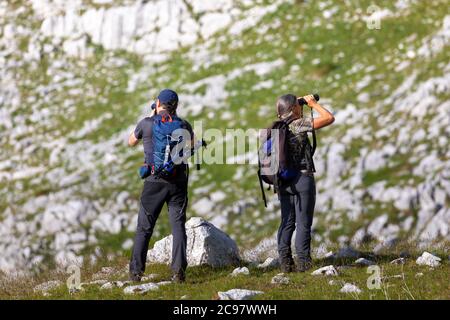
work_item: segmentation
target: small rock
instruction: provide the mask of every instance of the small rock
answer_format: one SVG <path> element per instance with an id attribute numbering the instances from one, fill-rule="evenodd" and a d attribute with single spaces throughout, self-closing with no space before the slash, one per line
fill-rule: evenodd
<path id="1" fill-rule="evenodd" d="M 49 293 L 47 292 L 58 287 L 62 285 L 62 282 L 58 280 L 52 280 L 40 284 L 34 287 L 34 292 L 48 293 L 47 294 Z"/>
<path id="2" fill-rule="evenodd" d="M 278 258 L 275 258 L 269 257 L 262 263 L 257 266 L 257 268 L 262 269 L 270 269 L 279 267 L 279 262 Z"/>
<path id="3" fill-rule="evenodd" d="M 271 283 L 274 284 L 288 284 L 290 283 L 290 279 L 283 274 L 285 273 L 280 273 L 278 274 L 272 278 Z"/>
<path id="4" fill-rule="evenodd" d="M 134 294 L 136 293 L 143 294 L 149 291 L 159 290 L 159 286 L 157 284 L 153 283 L 146 283 L 144 284 L 143 284 L 131 286 L 126 287 L 123 292 L 126 294 Z"/>
<path id="5" fill-rule="evenodd" d="M 120 270 L 117 270 L 112 267 L 102 267 L 100 271 L 96 273 L 92 276 L 92 280 L 100 280 L 111 276 L 120 273 Z"/>
<path id="6" fill-rule="evenodd" d="M 265 293 L 261 291 L 256 291 L 244 289 L 232 289 L 225 292 L 218 292 L 219 299 L 222 300 L 246 300 L 260 294 L 261 294 Z"/>
<path id="7" fill-rule="evenodd" d="M 146 276 L 143 276 L 141 279 L 141 281 L 145 282 L 153 280 L 159 276 L 158 274 L 150 274 Z"/>
<path id="8" fill-rule="evenodd" d="M 338 272 L 333 265 L 329 265 L 318 269 L 311 273 L 313 275 L 317 275 L 334 276 L 338 276 Z"/>
<path id="9" fill-rule="evenodd" d="M 387 250 L 392 250 L 397 245 L 398 241 L 399 240 L 395 237 L 394 237 L 384 240 L 376 245 L 373 250 L 373 253 L 378 255 Z"/>
<path id="10" fill-rule="evenodd" d="M 349 283 L 345 283 L 343 287 L 340 290 L 341 293 L 361 293 L 361 289 L 360 289 L 355 285 Z"/>
<path id="11" fill-rule="evenodd" d="M 85 290 L 81 285 L 78 287 L 74 287 L 76 286 L 69 288 L 69 294 L 72 294 L 70 295 L 75 294 L 81 292 L 83 292 Z"/>
<path id="12" fill-rule="evenodd" d="M 441 258 L 440 258 L 429 253 L 425 251 L 418 259 L 417 257 L 416 263 L 419 265 L 426 265 L 432 267 L 436 267 L 440 265 Z"/>
<path id="13" fill-rule="evenodd" d="M 327 283 L 330 285 L 335 285 L 339 283 L 335 280 L 331 280 Z"/>
<path id="14" fill-rule="evenodd" d="M 396 259 L 395 259 L 390 262 L 390 264 L 398 265 L 402 265 L 405 264 L 406 260 L 406 259 L 401 257 Z"/>
<path id="15" fill-rule="evenodd" d="M 416 273 L 415 277 L 422 277 L 424 274 L 420 272 L 418 273 Z"/>
<path id="16" fill-rule="evenodd" d="M 100 272 L 106 274 L 112 274 L 116 272 L 116 270 L 112 267 L 102 267 Z"/>
<path id="17" fill-rule="evenodd" d="M 102 290 L 111 289 L 115 287 L 117 288 L 121 288 L 126 285 L 132 282 L 130 281 L 112 281 L 104 284 L 99 288 Z"/>
<path id="18" fill-rule="evenodd" d="M 229 275 L 233 276 L 244 275 L 249 275 L 250 273 L 248 268 L 246 267 L 241 267 L 243 268 L 238 268 L 234 269 L 232 273 Z"/>
<path id="19" fill-rule="evenodd" d="M 368 266 L 375 265 L 376 263 L 372 261 L 365 258 L 360 258 L 355 261 L 355 264 L 364 266 Z"/>
<path id="20" fill-rule="evenodd" d="M 101 280 L 96 280 L 85 283 L 81 283 L 81 286 L 92 285 L 100 285 L 100 286 L 108 282 L 108 280 L 100 279 Z"/>
<path id="21" fill-rule="evenodd" d="M 372 239 L 371 238 L 370 234 L 366 232 L 365 228 L 360 228 L 362 229 L 357 230 L 353 236 L 351 240 L 351 245 L 356 246 L 354 247 L 359 247 L 363 244 L 368 242 Z"/>
<path id="22" fill-rule="evenodd" d="M 188 295 L 184 295 L 180 297 L 180 300 L 185 300 L 189 299 L 189 296 Z"/>
<path id="23" fill-rule="evenodd" d="M 100 287 L 100 290 L 106 290 L 111 289 L 115 286 L 114 285 L 112 282 L 108 282 L 104 284 Z"/>

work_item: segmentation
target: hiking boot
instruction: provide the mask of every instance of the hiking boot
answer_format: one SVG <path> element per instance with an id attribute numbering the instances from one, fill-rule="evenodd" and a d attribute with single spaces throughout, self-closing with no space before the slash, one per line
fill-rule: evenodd
<path id="1" fill-rule="evenodd" d="M 294 271 L 295 265 L 292 256 L 287 256 L 289 257 L 285 257 L 281 258 L 280 256 L 280 268 L 283 273 L 290 273 Z"/>
<path id="2" fill-rule="evenodd" d="M 171 281 L 177 283 L 181 283 L 185 282 L 185 273 L 184 271 L 180 271 L 178 272 L 174 272 L 172 276 Z"/>
<path id="3" fill-rule="evenodd" d="M 129 277 L 130 281 L 136 282 L 140 282 L 142 277 L 142 275 L 140 274 L 130 273 Z"/>
<path id="4" fill-rule="evenodd" d="M 310 269 L 312 268 L 312 261 L 310 260 L 306 260 L 300 259 L 302 260 L 297 260 L 297 264 L 296 269 L 297 272 L 305 272 Z"/>

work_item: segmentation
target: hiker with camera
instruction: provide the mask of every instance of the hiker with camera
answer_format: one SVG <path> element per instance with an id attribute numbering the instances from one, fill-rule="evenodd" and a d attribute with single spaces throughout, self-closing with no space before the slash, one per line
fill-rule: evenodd
<path id="1" fill-rule="evenodd" d="M 269 128 L 262 131 L 261 139 L 262 143 L 259 152 L 259 167 L 258 174 L 265 203 L 266 201 L 262 181 L 272 185 L 279 198 L 281 209 L 281 223 L 278 230 L 277 239 L 280 264 L 282 272 L 291 272 L 295 270 L 299 272 L 304 272 L 312 267 L 311 253 L 311 233 L 316 195 L 316 190 L 314 176 L 315 169 L 313 159 L 316 143 L 315 131 L 333 123 L 335 118 L 330 112 L 317 103 L 319 95 L 309 95 L 302 97 L 298 97 L 292 94 L 287 94 L 278 98 L 276 105 L 278 120 Z M 295 243 L 296 259 L 294 264 L 291 249 L 291 240 L 295 229 L 296 231 Z M 311 108 L 311 117 L 304 117 L 303 112 L 304 103 Z M 312 146 L 307 133 L 312 132 L 313 140 Z M 313 118 L 312 109 L 319 113 L 319 117 Z"/>
<path id="2" fill-rule="evenodd" d="M 144 148 L 145 162 L 139 171 L 141 178 L 145 180 L 140 202 L 136 233 L 129 268 L 131 281 L 140 281 L 144 273 L 149 243 L 156 222 L 164 204 L 167 203 L 173 239 L 171 268 L 173 273 L 172 280 L 176 282 L 185 282 L 185 272 L 187 265 L 186 249 L 187 241 L 185 226 L 186 218 L 186 211 L 188 200 L 188 166 L 186 162 L 186 156 L 179 156 L 186 150 L 191 150 L 194 139 L 192 128 L 188 122 L 177 116 L 178 97 L 177 93 L 169 89 L 161 90 L 156 102 L 152 106 L 154 114 L 141 120 L 130 135 L 128 145 L 135 146 L 142 139 Z"/>

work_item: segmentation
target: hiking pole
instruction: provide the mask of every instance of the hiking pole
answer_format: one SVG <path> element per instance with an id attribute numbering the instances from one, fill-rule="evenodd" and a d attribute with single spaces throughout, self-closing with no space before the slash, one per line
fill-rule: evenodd
<path id="1" fill-rule="evenodd" d="M 258 169 L 258 173 L 257 171 L 260 186 L 262 194 L 263 201 L 264 201 L 265 208 L 267 208 L 267 200 L 265 194 L 262 180 L 261 175 L 260 169 Z"/>
<path id="2" fill-rule="evenodd" d="M 199 158 L 200 156 L 198 152 L 196 152 L 196 169 L 199 170 L 200 170 L 200 158 Z M 203 146 L 206 150 L 207 144 L 204 140 L 205 139 L 201 139 L 201 144 L 202 148 Z M 198 144 L 200 141 L 197 141 Z M 200 146 L 197 149 L 197 151 L 200 147 Z"/>
<path id="3" fill-rule="evenodd" d="M 188 158 L 188 157 L 180 156 L 178 152 L 175 157 L 169 161 L 162 167 L 156 171 L 155 170 L 154 176 L 158 178 L 160 177 L 163 172 L 170 173 L 175 165 L 175 162 L 178 162 L 179 159 Z M 202 147 L 206 147 L 207 146 L 206 142 L 202 139 L 197 141 L 194 146 L 190 151 L 189 157 L 192 156 Z"/>

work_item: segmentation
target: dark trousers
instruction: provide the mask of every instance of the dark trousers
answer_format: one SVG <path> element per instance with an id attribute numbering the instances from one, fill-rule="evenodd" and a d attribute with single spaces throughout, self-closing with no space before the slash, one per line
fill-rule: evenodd
<path id="1" fill-rule="evenodd" d="M 188 200 L 187 193 L 187 181 L 175 183 L 170 183 L 150 181 L 146 180 L 142 192 L 136 232 L 132 254 L 129 268 L 131 274 L 143 274 L 145 270 L 145 266 L 150 239 L 152 235 L 154 227 L 164 204 L 167 203 L 173 239 L 172 248 L 172 261 L 171 268 L 173 272 L 184 272 L 187 266 L 186 250 L 187 240 L 185 227 L 186 217 L 186 209 Z"/>
<path id="2" fill-rule="evenodd" d="M 306 261 L 311 259 L 310 250 L 311 252 L 311 229 L 313 218 L 316 195 L 315 181 L 313 174 L 301 174 L 290 183 L 281 185 L 279 191 L 279 198 L 281 205 L 281 223 L 279 228 L 277 237 L 278 245 L 278 251 L 281 259 L 292 256 L 291 247 L 291 241 L 294 230 L 296 230 L 295 247 L 298 259 Z"/>

